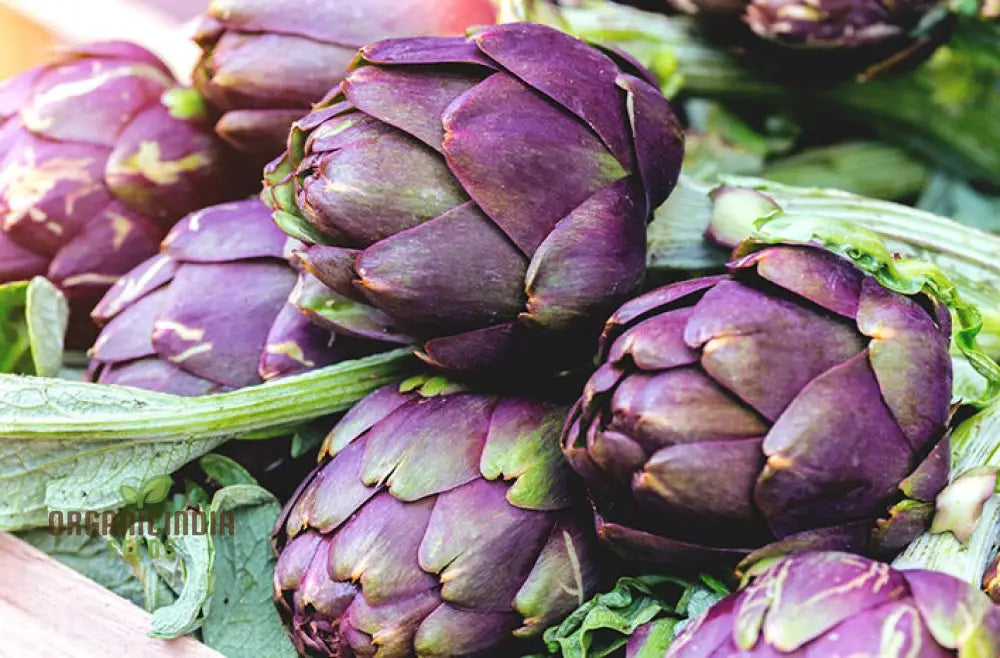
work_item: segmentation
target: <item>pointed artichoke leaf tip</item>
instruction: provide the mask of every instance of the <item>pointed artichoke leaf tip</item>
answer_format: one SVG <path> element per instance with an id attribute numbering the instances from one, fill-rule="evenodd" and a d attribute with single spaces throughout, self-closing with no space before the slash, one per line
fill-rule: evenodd
<path id="1" fill-rule="evenodd" d="M 979 399 L 965 401 L 981 408 L 1000 396 L 1000 366 L 979 347 L 977 338 L 983 326 L 982 315 L 976 306 L 964 299 L 953 282 L 936 263 L 914 258 L 904 258 L 890 251 L 880 236 L 869 229 L 846 222 L 823 217 L 792 217 L 780 211 L 754 221 L 754 233 L 736 248 L 732 257 L 739 258 L 774 244 L 798 244 L 822 247 L 851 261 L 863 271 L 873 276 L 883 286 L 900 294 L 910 296 L 923 293 L 945 305 L 954 317 L 953 343 L 968 362 L 987 382 L 984 393 Z"/>

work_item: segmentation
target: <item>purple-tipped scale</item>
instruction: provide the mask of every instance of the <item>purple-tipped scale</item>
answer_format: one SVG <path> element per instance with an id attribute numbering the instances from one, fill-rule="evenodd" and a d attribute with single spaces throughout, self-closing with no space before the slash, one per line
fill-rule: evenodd
<path id="1" fill-rule="evenodd" d="M 164 239 L 162 251 L 120 279 L 93 311 L 94 320 L 104 327 L 93 348 L 90 371 L 98 383 L 126 385 L 180 395 L 200 395 L 254 385 L 275 377 L 299 373 L 360 355 L 359 342 L 337 337 L 309 322 L 288 300 L 300 276 L 287 258 L 296 244 L 274 225 L 267 207 L 256 199 L 212 206 L 186 216 Z"/>
<path id="2" fill-rule="evenodd" d="M 165 65 L 142 47 L 123 42 L 106 42 L 65 50 L 53 63 L 29 70 L 0 84 L 0 283 L 45 275 L 67 295 L 72 311 L 68 345 L 73 348 L 88 348 L 97 332 L 87 315 L 117 278 L 156 252 L 159 241 L 179 217 L 199 207 L 233 198 L 244 192 L 239 171 L 231 166 L 224 144 L 214 136 L 203 114 L 200 99 L 190 90 L 182 90 Z"/>
<path id="3" fill-rule="evenodd" d="M 880 658 L 908 656 L 915 658 L 984 658 L 1000 655 L 1000 609 L 970 584 L 943 573 L 921 570 L 896 570 L 886 564 L 841 552 L 809 552 L 779 559 L 762 570 L 747 588 L 724 599 L 687 625 L 671 645 L 663 658 L 718 658 L 736 656 L 748 658 L 824 658 L 837 657 Z"/>
<path id="4" fill-rule="evenodd" d="M 559 452 L 558 433 L 566 410 L 533 400 L 451 391 L 432 397 L 391 386 L 375 392 L 355 406 L 327 437 L 320 466 L 304 482 L 277 522 L 275 533 L 279 556 L 274 578 L 276 602 L 299 652 L 313 656 L 402 658 L 413 656 L 519 656 L 517 639 L 537 636 L 591 596 L 597 582 L 591 527 L 574 487 L 573 476 Z"/>
<path id="5" fill-rule="evenodd" d="M 578 339 L 641 286 L 645 268 L 645 224 L 676 183 L 683 149 L 682 131 L 669 105 L 644 72 L 616 54 L 601 50 L 551 28 L 525 23 L 491 27 L 467 38 L 392 39 L 363 48 L 343 84 L 293 127 L 287 153 L 268 167 L 265 185 L 278 222 L 290 233 L 315 243 L 301 255 L 306 268 L 334 291 L 334 312 L 317 313 L 324 325 L 340 333 L 423 346 L 423 359 L 440 368 L 464 375 L 494 374 L 502 370 L 557 367 L 589 354 Z"/>
<path id="6" fill-rule="evenodd" d="M 887 555 L 897 551 L 928 526 L 935 496 L 947 482 L 949 457 L 946 427 L 951 398 L 950 319 L 943 305 L 925 296 L 906 297 L 886 289 L 847 260 L 816 247 L 783 245 L 765 248 L 730 264 L 728 274 L 673 284 L 638 297 L 617 310 L 607 322 L 600 346 L 602 364 L 591 378 L 564 431 L 564 451 L 597 500 L 599 535 L 616 551 L 648 562 L 700 564 L 729 563 L 791 549 L 826 548 Z"/>
<path id="7" fill-rule="evenodd" d="M 494 24 L 496 11 L 490 0 L 280 0 L 211 0 L 195 37 L 204 52 L 193 74 L 194 84 L 221 116 L 216 126 L 217 133 L 237 148 L 261 159 L 261 164 L 279 155 L 285 146 L 289 126 L 342 80 L 347 66 L 361 46 L 384 38 L 431 35 L 462 35 L 470 26 Z"/>

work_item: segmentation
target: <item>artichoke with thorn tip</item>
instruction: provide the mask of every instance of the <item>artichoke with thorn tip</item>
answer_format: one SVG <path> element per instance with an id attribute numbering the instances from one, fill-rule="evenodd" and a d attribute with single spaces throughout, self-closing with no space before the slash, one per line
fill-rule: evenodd
<path id="1" fill-rule="evenodd" d="M 359 47 L 384 38 L 436 35 L 462 35 L 470 26 L 494 24 L 497 15 L 490 0 L 239 0 L 212 0 L 197 30 L 196 40 L 203 53 L 193 75 L 195 87 L 207 98 L 220 117 L 215 131 L 237 148 L 260 158 L 262 164 L 282 153 L 290 125 L 340 81 Z"/>
<path id="2" fill-rule="evenodd" d="M 483 375 L 529 367 L 554 370 L 588 357 L 600 320 L 641 286 L 645 270 L 645 224 L 676 183 L 683 152 L 682 130 L 671 108 L 643 69 L 615 52 L 605 51 L 543 25 L 519 23 L 491 27 L 467 38 L 427 38 L 388 40 L 363 48 L 343 84 L 293 127 L 287 152 L 266 170 L 266 193 L 279 224 L 293 236 L 315 243 L 300 255 L 306 269 L 333 291 L 327 297 L 308 295 L 298 301 L 325 326 L 342 333 L 406 344 L 419 343 L 426 362 L 458 375 Z"/>
<path id="3" fill-rule="evenodd" d="M 922 293 L 909 297 L 889 290 L 846 259 L 814 246 L 780 245 L 763 248 L 730 263 L 728 274 L 680 282 L 649 292 L 625 304 L 608 319 L 600 345 L 602 364 L 589 381 L 564 430 L 564 452 L 587 483 L 597 504 L 598 533 L 616 552 L 651 563 L 726 564 L 808 547 L 890 556 L 929 526 L 936 496 L 948 481 L 952 367 L 949 355 L 951 324 L 947 306 Z"/>
<path id="4" fill-rule="evenodd" d="M 418 389 L 395 385 L 378 390 L 355 406 L 326 438 L 321 465 L 303 483 L 278 520 L 274 533 L 279 554 L 274 576 L 275 600 L 299 652 L 313 656 L 405 658 L 412 656 L 523 656 L 526 639 L 536 637 L 591 596 L 599 578 L 591 528 L 573 476 L 559 452 L 558 434 L 566 409 L 530 399 L 484 395 L 447 387 L 428 392 L 431 380 Z"/>
<path id="5" fill-rule="evenodd" d="M 54 62 L 27 71 L 0 84 L 0 283 L 45 275 L 67 295 L 72 313 L 67 345 L 75 349 L 88 348 L 97 332 L 88 316 L 94 305 L 118 277 L 157 252 L 159 241 L 179 218 L 196 208 L 234 198 L 250 190 L 241 186 L 245 178 L 233 167 L 224 143 L 215 136 L 207 122 L 202 101 L 194 91 L 181 89 L 165 65 L 144 48 L 124 42 L 104 42 L 68 49 Z"/>
<path id="6" fill-rule="evenodd" d="M 712 607 L 685 627 L 665 653 L 664 658 L 718 658 L 736 656 L 748 658 L 830 658 L 837 657 L 878 658 L 910 656 L 916 658 L 991 658 L 1000 655 L 1000 608 L 970 584 L 945 573 L 925 570 L 902 570 L 852 554 L 833 552 L 809 552 L 779 559 L 759 570 L 751 584 Z"/>
<path id="7" fill-rule="evenodd" d="M 212 206 L 190 214 L 177 224 L 165 239 L 162 251 L 121 278 L 93 311 L 94 320 L 103 327 L 92 351 L 90 376 L 99 383 L 126 385 L 178 395 L 200 395 L 255 385 L 275 377 L 299 373 L 364 354 L 362 342 L 345 337 L 336 337 L 310 322 L 288 302 L 299 275 L 287 258 L 296 244 L 274 225 L 267 207 L 256 199 Z"/>

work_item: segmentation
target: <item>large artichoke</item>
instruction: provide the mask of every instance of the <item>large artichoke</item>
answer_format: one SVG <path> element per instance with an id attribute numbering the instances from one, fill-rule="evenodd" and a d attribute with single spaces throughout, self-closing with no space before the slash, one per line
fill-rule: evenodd
<path id="1" fill-rule="evenodd" d="M 896 570 L 888 565 L 851 554 L 834 552 L 811 552 L 783 558 L 766 567 L 747 588 L 724 599 L 688 625 L 671 645 L 664 658 L 767 657 L 831 658 L 836 657 L 879 658 L 910 656 L 922 658 L 986 658 L 1000 655 L 1000 608 L 969 584 L 943 573 L 923 570 Z"/>
<path id="2" fill-rule="evenodd" d="M 94 309 L 94 320 L 104 327 L 92 350 L 91 376 L 100 383 L 127 385 L 179 395 L 199 395 L 254 385 L 269 379 L 327 365 L 359 353 L 357 341 L 337 337 L 311 323 L 287 301 L 299 277 L 287 258 L 294 243 L 272 223 L 269 210 L 258 200 L 249 200 L 214 206 L 192 213 L 179 222 L 164 240 L 163 251 L 122 277 Z"/>
<path id="3" fill-rule="evenodd" d="M 589 597 L 598 582 L 590 526 L 575 499 L 572 474 L 559 454 L 558 433 L 566 410 L 540 402 L 454 391 L 431 397 L 391 385 L 372 394 L 349 412 L 326 439 L 324 459 L 279 518 L 275 533 L 280 552 L 274 579 L 276 601 L 300 653 L 345 658 L 356 656 L 518 656 L 516 639 L 536 636 Z"/>
<path id="4" fill-rule="evenodd" d="M 204 53 L 194 72 L 194 83 L 221 115 L 215 130 L 239 149 L 257 155 L 265 162 L 283 151 L 290 125 L 340 82 L 360 46 L 385 38 L 432 35 L 462 35 L 470 26 L 494 24 L 496 13 L 490 0 L 249 0 L 212 0 L 195 36 Z"/>
<path id="5" fill-rule="evenodd" d="M 946 307 L 922 294 L 911 298 L 888 290 L 849 261 L 816 247 L 783 245 L 763 249 L 732 262 L 729 274 L 686 281 L 655 290 L 626 303 L 608 319 L 599 349 L 603 363 L 589 381 L 564 432 L 564 452 L 592 490 L 597 503 L 599 533 L 616 551 L 652 562 L 731 563 L 759 548 L 752 558 L 790 548 L 818 547 L 884 554 L 895 552 L 925 528 L 933 511 L 932 501 L 947 481 L 949 456 L 946 426 L 949 417 L 952 373 L 949 356 L 950 320 Z"/>
<path id="6" fill-rule="evenodd" d="M 391 40 L 365 47 L 344 83 L 293 128 L 287 153 L 269 167 L 266 178 L 277 221 L 290 233 L 317 243 L 301 255 L 306 268 L 335 292 L 326 299 L 305 304 L 334 331 L 401 343 L 423 342 L 423 358 L 438 367 L 467 375 L 532 365 L 542 367 L 590 350 L 575 350 L 574 340 L 640 287 L 645 270 L 645 223 L 675 184 L 682 155 L 682 131 L 668 103 L 638 66 L 546 26 L 522 23 L 491 27 L 471 37 Z"/>
<path id="7" fill-rule="evenodd" d="M 88 347 L 96 332 L 87 314 L 108 288 L 121 275 L 156 252 L 159 241 L 174 222 L 190 210 L 233 197 L 240 178 L 227 166 L 224 144 L 214 136 L 206 122 L 198 96 L 189 90 L 180 90 L 168 69 L 152 53 L 132 44 L 111 41 L 67 50 L 53 63 L 24 72 L 0 85 L 0 283 L 44 275 L 60 287 L 69 299 L 73 313 L 68 343 L 72 348 Z"/>

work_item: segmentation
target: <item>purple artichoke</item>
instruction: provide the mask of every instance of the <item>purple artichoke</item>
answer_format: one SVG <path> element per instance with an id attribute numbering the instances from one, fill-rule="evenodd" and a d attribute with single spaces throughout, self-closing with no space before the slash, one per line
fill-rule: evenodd
<path id="1" fill-rule="evenodd" d="M 761 572 L 747 588 L 726 598 L 687 625 L 665 654 L 665 658 L 779 657 L 826 658 L 837 657 L 880 658 L 892 656 L 911 656 L 915 658 L 986 657 L 1000 656 L 1000 609 L 972 586 L 947 574 L 922 570 L 897 571 L 888 565 L 851 554 L 833 552 L 810 552 L 779 559 Z"/>
<path id="2" fill-rule="evenodd" d="M 818 48 L 856 48 L 890 43 L 905 44 L 913 42 L 909 34 L 920 22 L 929 11 L 940 4 L 932 0 L 904 0 L 900 1 L 874 0 L 752 0 L 746 6 L 744 20 L 756 34 L 770 41 L 793 47 Z"/>
<path id="3" fill-rule="evenodd" d="M 706 564 L 735 561 L 756 550 L 751 559 L 790 549 L 821 548 L 891 555 L 928 526 L 935 496 L 947 482 L 949 459 L 947 432 L 951 397 L 950 320 L 946 307 L 924 295 L 909 297 L 888 290 L 847 260 L 815 247 L 782 245 L 766 248 L 730 263 L 728 274 L 672 284 L 629 301 L 608 319 L 600 347 L 602 364 L 589 381 L 564 430 L 564 451 L 596 497 L 599 534 L 615 551 L 650 562 Z"/>
<path id="4" fill-rule="evenodd" d="M 598 584 L 590 526 L 573 493 L 573 476 L 559 453 L 558 432 L 566 410 L 523 398 L 502 398 L 454 391 L 433 397 L 391 386 L 373 393 L 352 409 L 328 436 L 324 448 L 327 457 L 302 485 L 279 519 L 275 530 L 279 556 L 274 578 L 276 601 L 299 652 L 320 656 L 512 656 L 519 638 L 535 637 L 588 598 Z"/>
<path id="5" fill-rule="evenodd" d="M 200 100 L 191 90 L 180 90 L 167 67 L 148 51 L 128 43 L 110 41 L 68 50 L 52 64 L 32 69 L 4 82 L 0 91 L 0 283 L 44 275 L 66 293 L 73 313 L 67 344 L 75 349 L 89 346 L 96 332 L 87 314 L 117 278 L 153 254 L 169 227 L 186 213 L 204 205 L 233 198 L 240 180 L 227 165 L 226 150 L 199 114 Z"/>
<path id="6" fill-rule="evenodd" d="M 294 374 L 357 356 L 361 352 L 359 342 L 334 336 L 305 319 L 288 301 L 299 275 L 287 259 L 294 243 L 274 225 L 267 207 L 257 199 L 212 206 L 191 214 L 178 223 L 164 240 L 162 254 L 152 257 L 120 279 L 93 311 L 95 321 L 104 327 L 92 350 L 91 377 L 101 383 L 126 385 L 180 395 L 199 395 L 254 385 L 277 376 Z"/>
<path id="7" fill-rule="evenodd" d="M 212 0 L 195 37 L 204 54 L 194 72 L 194 84 L 221 115 L 216 131 L 239 149 L 269 160 L 284 151 L 289 126 L 343 79 L 345 70 L 361 46 L 384 38 L 435 35 L 462 35 L 470 26 L 494 24 L 496 12 L 490 0 L 364 0 L 360 2 L 337 0 Z"/>
<path id="8" fill-rule="evenodd" d="M 543 368 L 587 353 L 578 339 L 623 300 L 639 288 L 645 271 L 645 224 L 676 182 L 683 150 L 682 131 L 667 101 L 638 67 L 549 27 L 524 23 L 491 27 L 469 38 L 430 38 L 391 40 L 365 47 L 344 83 L 293 128 L 287 154 L 270 165 L 265 177 L 278 223 L 295 236 L 316 243 L 301 255 L 305 268 L 334 292 L 325 299 L 301 304 L 334 332 L 406 344 L 422 343 L 424 360 L 447 371 L 469 376 L 530 365 Z"/>

